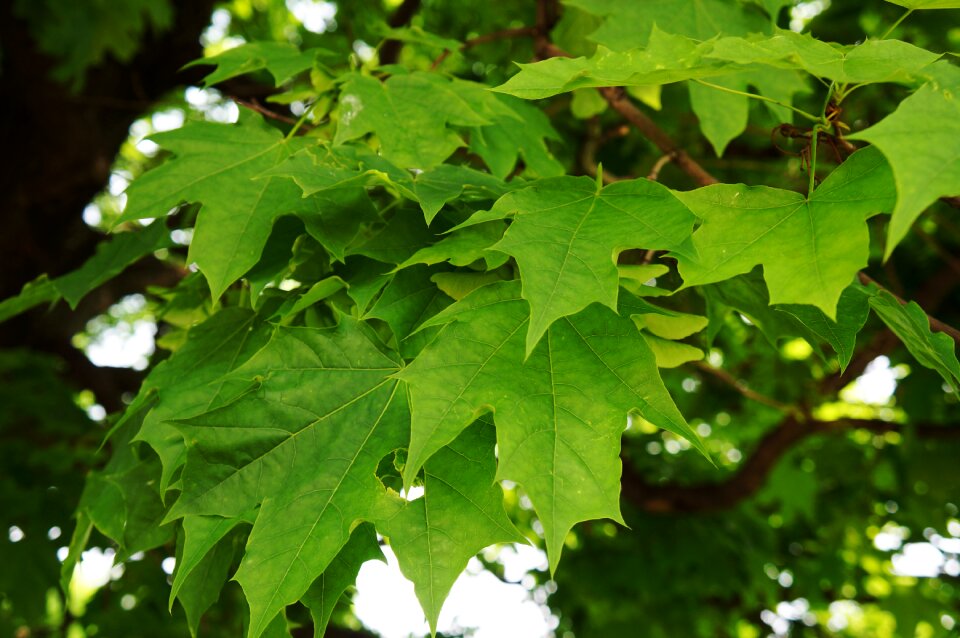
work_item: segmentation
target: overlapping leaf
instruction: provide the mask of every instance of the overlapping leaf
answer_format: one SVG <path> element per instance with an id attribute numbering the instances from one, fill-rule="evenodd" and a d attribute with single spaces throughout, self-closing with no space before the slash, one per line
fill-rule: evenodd
<path id="1" fill-rule="evenodd" d="M 391 547 L 397 555 L 402 572 L 414 583 L 416 594 L 434 632 L 445 597 L 471 557 L 487 546 L 503 542 L 525 542 L 524 537 L 516 530 L 503 509 L 503 492 L 495 482 L 494 429 L 489 424 L 478 422 L 461 433 L 457 439 L 430 458 L 424 466 L 424 497 L 403 505 L 396 513 L 377 522 L 378 529 L 389 538 Z"/>
<path id="2" fill-rule="evenodd" d="M 523 283 L 523 297 L 530 302 L 531 316 L 526 338 L 526 352 L 530 353 L 552 322 L 561 317 L 575 313 L 596 301 L 616 309 L 619 276 L 616 265 L 617 253 L 628 248 L 677 249 L 688 239 L 694 223 L 694 216 L 669 190 L 658 183 L 642 179 L 618 182 L 602 188 L 588 177 L 562 177 L 541 180 L 526 188 L 509 194 L 497 201 L 492 210 L 473 217 L 477 222 L 512 216 L 514 222 L 493 249 L 516 257 Z"/>
<path id="3" fill-rule="evenodd" d="M 783 31 L 771 36 L 725 37 L 703 42 L 655 29 L 646 48 L 615 51 L 600 47 L 591 58 L 553 58 L 540 62 L 521 66 L 521 71 L 496 90 L 527 99 L 537 99 L 585 87 L 622 86 L 644 86 L 731 75 L 771 67 L 787 70 L 799 69 L 817 77 L 842 83 L 913 82 L 925 79 L 925 71 L 941 56 L 898 40 L 869 40 L 861 44 L 845 46 L 818 40 L 809 35 Z"/>
<path id="4" fill-rule="evenodd" d="M 162 472 L 159 487 L 161 491 L 166 491 L 185 460 L 185 447 L 182 434 L 170 424 L 170 420 L 186 418 L 204 413 L 234 398 L 251 384 L 244 381 L 232 382 L 225 376 L 257 352 L 269 339 L 269 329 L 251 312 L 236 308 L 229 308 L 221 311 L 203 323 L 191 329 L 186 342 L 175 354 L 154 368 L 145 380 L 139 394 L 128 411 L 135 411 L 144 405 L 151 405 L 135 438 L 148 443 L 156 452 L 162 464 Z"/>
<path id="5" fill-rule="evenodd" d="M 856 272 L 867 264 L 869 238 L 865 220 L 870 215 L 891 210 L 894 202 L 894 189 L 889 167 L 879 152 L 868 148 L 856 153 L 830 175 L 808 198 L 795 192 L 765 187 L 723 184 L 676 194 L 704 222 L 692 236 L 698 257 L 692 258 L 678 254 L 679 269 L 687 287 L 720 281 L 751 270 L 757 265 L 763 265 L 771 303 L 811 304 L 818 307 L 830 318 L 836 318 L 836 306 L 842 292 L 852 281 Z"/>
<path id="6" fill-rule="evenodd" d="M 960 69 L 943 61 L 934 71 L 936 78 L 900 103 L 896 111 L 872 127 L 851 136 L 855 139 L 864 139 L 879 147 L 892 167 L 897 189 L 897 202 L 890 225 L 885 255 L 888 257 L 919 215 L 939 197 L 960 195 L 960 145 L 944 141 L 960 139 Z"/>
<path id="7" fill-rule="evenodd" d="M 374 519 L 386 492 L 374 473 L 381 458 L 405 444 L 409 417 L 405 395 L 389 376 L 400 368 L 395 358 L 384 352 L 371 334 L 356 322 L 343 317 L 338 327 L 328 330 L 297 328 L 278 329 L 269 344 L 235 374 L 241 377 L 262 376 L 260 388 L 223 407 L 179 424 L 190 446 L 182 481 L 183 492 L 168 517 L 196 514 L 238 517 L 261 505 L 236 578 L 244 589 L 251 611 L 250 638 L 259 636 L 283 607 L 299 599 L 341 550 L 356 522 Z"/>
<path id="8" fill-rule="evenodd" d="M 900 339 L 916 360 L 922 365 L 937 372 L 955 392 L 960 390 L 960 363 L 957 358 L 954 340 L 947 334 L 932 332 L 926 312 L 915 302 L 902 304 L 890 292 L 869 288 L 868 290 L 870 306 L 874 311 Z"/>
<path id="9" fill-rule="evenodd" d="M 770 30 L 770 20 L 756 7 L 742 2 L 727 0 L 702 0 L 692 3 L 687 0 L 647 0 L 641 3 L 630 0 L 565 0 L 565 4 L 577 7 L 589 13 L 605 18 L 601 26 L 590 35 L 590 39 L 614 50 L 626 50 L 646 45 L 653 29 L 658 28 L 668 33 L 681 35 L 700 40 L 707 40 L 718 35 L 744 35 Z M 763 4 L 785 4 L 774 0 Z"/>
<path id="10" fill-rule="evenodd" d="M 556 568 L 567 532 L 578 521 L 600 518 L 619 520 L 620 437 L 628 414 L 635 409 L 649 421 L 700 444 L 661 383 L 654 356 L 631 320 L 619 317 L 614 311 L 597 305 L 555 323 L 529 357 L 525 357 L 524 340 L 529 314 L 516 281 L 484 286 L 436 316 L 427 325 L 446 324 L 429 346 L 399 376 L 409 384 L 413 417 L 408 460 L 403 472 L 408 486 L 426 461 L 460 434 L 481 412 L 494 411 L 497 428 L 499 465 L 496 478 L 516 481 L 524 487 L 542 521 L 552 568 Z"/>
<path id="11" fill-rule="evenodd" d="M 276 42 L 251 42 L 222 52 L 213 56 L 196 60 L 186 66 L 215 66 L 216 68 L 203 79 L 204 84 L 212 85 L 237 76 L 260 70 L 266 70 L 272 75 L 277 86 L 296 75 L 311 68 L 321 49 L 309 49 L 302 51 L 292 44 Z"/>
<path id="12" fill-rule="evenodd" d="M 274 221 L 282 214 L 295 213 L 306 206 L 299 191 L 289 180 L 273 178 L 253 179 L 306 144 L 302 138 L 285 140 L 278 130 L 266 126 L 258 116 L 244 114 L 236 125 L 227 125 L 205 122 L 192 122 L 180 129 L 159 134 L 153 139 L 177 156 L 134 181 L 127 190 L 128 202 L 120 221 L 164 216 L 181 202 L 202 202 L 190 248 L 190 259 L 197 263 L 209 283 L 213 298 L 217 297 L 257 262 Z"/>

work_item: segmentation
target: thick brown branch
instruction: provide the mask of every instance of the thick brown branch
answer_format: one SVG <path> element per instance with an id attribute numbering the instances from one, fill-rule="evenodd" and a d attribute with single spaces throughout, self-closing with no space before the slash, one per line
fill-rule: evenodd
<path id="1" fill-rule="evenodd" d="M 864 429 L 880 434 L 893 431 L 910 432 L 921 438 L 960 438 L 960 427 L 925 424 L 901 425 L 878 420 L 850 419 L 835 421 L 804 421 L 790 414 L 776 427 L 768 432 L 759 442 L 753 452 L 739 468 L 723 482 L 687 485 L 663 484 L 650 484 L 634 470 L 628 461 L 624 462 L 622 488 L 624 498 L 639 509 L 653 513 L 698 512 L 711 512 L 729 509 L 756 494 L 763 486 L 779 460 L 801 441 L 815 434 L 844 432 L 856 429 Z"/>

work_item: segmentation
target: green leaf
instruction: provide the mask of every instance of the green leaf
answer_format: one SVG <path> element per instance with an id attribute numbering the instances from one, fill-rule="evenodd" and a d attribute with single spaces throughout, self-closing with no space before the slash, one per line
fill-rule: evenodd
<path id="1" fill-rule="evenodd" d="M 960 134 L 960 70 L 951 66 L 952 74 L 943 74 L 944 82 L 930 82 L 900 103 L 896 111 L 875 125 L 849 137 L 870 141 L 885 155 L 892 168 L 897 190 L 897 199 L 890 225 L 884 256 L 889 256 L 919 215 L 940 196 L 960 195 L 960 152 L 955 144 L 942 143 L 947 139 L 957 139 Z"/>
<path id="2" fill-rule="evenodd" d="M 36 306 L 45 303 L 53 303 L 59 300 L 61 296 L 53 282 L 46 275 L 42 275 L 36 279 L 25 284 L 20 293 L 16 296 L 8 298 L 0 302 L 0 323 L 5 321 L 31 309 Z"/>
<path id="3" fill-rule="evenodd" d="M 793 316 L 808 330 L 819 339 L 828 342 L 838 356 L 841 373 L 845 370 L 854 353 L 857 335 L 865 324 L 869 311 L 866 295 L 856 286 L 851 286 L 844 290 L 839 299 L 835 322 L 816 307 L 802 305 L 783 305 L 776 308 Z"/>
<path id="4" fill-rule="evenodd" d="M 486 118 L 461 100 L 452 101 L 449 82 L 431 74 L 417 73 L 394 76 L 383 82 L 369 76 L 353 75 L 342 85 L 340 97 L 340 117 L 334 142 L 338 145 L 374 132 L 380 140 L 382 156 L 404 168 L 429 169 L 439 164 L 464 143 L 448 125 L 472 126 L 487 123 Z"/>
<path id="5" fill-rule="evenodd" d="M 0 302 L 0 323 L 43 303 L 52 303 L 64 297 L 73 310 L 87 294 L 119 274 L 132 264 L 155 251 L 173 245 L 163 220 L 158 220 L 141 230 L 118 233 L 110 240 L 99 243 L 95 253 L 77 270 L 52 280 L 44 276 L 26 284 L 19 295 Z"/>
<path id="6" fill-rule="evenodd" d="M 327 568 L 310 587 L 301 600 L 310 611 L 314 626 L 314 638 L 323 638 L 331 615 L 339 599 L 345 590 L 354 583 L 362 564 L 370 560 L 383 560 L 383 555 L 377 540 L 377 535 L 373 525 L 365 523 L 360 525 L 351 533 L 350 538 Z"/>
<path id="7" fill-rule="evenodd" d="M 266 343 L 269 337 L 269 330 L 252 312 L 236 308 L 226 308 L 189 331 L 186 343 L 169 358 L 155 367 L 146 378 L 137 397 L 127 412 L 136 411 L 145 401 L 155 398 L 156 402 L 146 414 L 134 440 L 149 443 L 160 458 L 163 467 L 158 488 L 164 493 L 185 460 L 185 446 L 182 434 L 169 422 L 203 413 L 235 397 L 251 384 L 230 382 L 224 376 L 246 361 Z"/>
<path id="8" fill-rule="evenodd" d="M 462 44 L 460 41 L 440 36 L 426 31 L 417 25 L 410 27 L 388 28 L 379 29 L 379 35 L 385 39 L 396 40 L 407 43 L 419 44 L 438 49 L 447 49 L 453 51 L 458 50 Z"/>
<path id="9" fill-rule="evenodd" d="M 692 81 L 688 86 L 692 107 L 698 118 L 701 129 L 713 147 L 718 157 L 722 155 L 729 142 L 745 131 L 748 123 L 750 97 L 730 93 Z M 759 68 L 713 78 L 710 83 L 745 93 L 753 86 L 759 95 L 787 104 L 792 104 L 794 94 L 810 92 L 808 88 L 798 74 L 778 69 Z M 771 110 L 777 122 L 793 122 L 793 113 L 789 109 L 764 101 L 765 106 Z"/>
<path id="10" fill-rule="evenodd" d="M 550 325 L 558 318 L 576 313 L 595 301 L 616 309 L 619 277 L 615 259 L 620 251 L 632 248 L 679 249 L 691 232 L 695 217 L 665 186 L 643 179 L 618 182 L 601 188 L 589 177 L 560 177 L 538 181 L 526 188 L 511 193 L 498 200 L 489 214 L 477 219 L 512 216 L 514 220 L 502 239 L 493 248 L 514 257 L 519 265 L 523 287 L 523 297 L 530 302 L 531 318 L 526 339 L 526 350 L 529 354 Z"/>
<path id="11" fill-rule="evenodd" d="M 400 369 L 396 358 L 385 353 L 364 326 L 344 316 L 338 326 L 332 329 L 278 328 L 269 344 L 233 375 L 238 377 L 262 379 L 258 389 L 221 408 L 177 424 L 188 440 L 189 452 L 182 480 L 182 494 L 167 517 L 171 519 L 190 514 L 236 517 L 261 505 L 235 579 L 241 584 L 251 609 L 250 638 L 257 638 L 283 608 L 299 599 L 345 545 L 355 524 L 376 518 L 386 492 L 374 473 L 381 458 L 405 443 L 409 418 L 405 393 L 397 391 L 397 382 L 389 377 Z"/>
<path id="12" fill-rule="evenodd" d="M 395 551 L 403 574 L 413 582 L 416 593 L 433 632 L 444 600 L 471 557 L 484 548 L 495 543 L 527 542 L 509 520 L 503 506 L 503 494 L 499 485 L 494 482 L 497 466 L 494 454 L 495 430 L 491 425 L 479 422 L 464 430 L 454 441 L 431 457 L 424 466 L 424 497 L 402 505 L 396 514 L 377 523 L 379 529 L 389 538 L 391 548 Z"/>
<path id="13" fill-rule="evenodd" d="M 266 70 L 272 75 L 277 88 L 294 76 L 313 67 L 314 61 L 322 49 L 308 49 L 303 51 L 291 44 L 275 42 L 251 42 L 225 51 L 219 54 L 190 62 L 185 68 L 196 66 L 215 66 L 216 68 L 203 79 L 203 84 L 209 86 L 237 76 L 260 70 Z"/>
<path id="14" fill-rule="evenodd" d="M 686 37 L 671 35 L 655 30 L 648 48 L 617 52 L 600 46 L 591 58 L 574 58 L 556 57 L 531 64 L 519 64 L 521 71 L 493 90 L 529 100 L 544 98 L 578 89 L 612 86 L 644 86 L 668 84 L 690 79 L 715 76 L 741 70 L 740 66 L 725 62 L 703 60 L 704 53 L 710 50 L 712 43 L 700 44 Z"/>
<path id="15" fill-rule="evenodd" d="M 174 599 L 178 599 L 185 612 L 192 637 L 197 637 L 200 620 L 205 611 L 218 600 L 221 590 L 226 582 L 236 549 L 232 539 L 224 538 L 242 520 L 213 517 L 192 516 L 185 518 L 183 528 L 184 538 L 182 548 L 177 557 L 176 570 L 169 600 L 169 606 L 172 611 Z"/>
<path id="16" fill-rule="evenodd" d="M 451 301 L 430 278 L 437 270 L 421 266 L 417 266 L 399 272 L 385 288 L 377 301 L 365 316 L 381 319 L 389 325 L 397 341 L 400 353 L 407 357 L 415 356 L 429 339 L 431 332 L 413 334 L 422 323 L 449 305 Z"/>
<path id="17" fill-rule="evenodd" d="M 960 8 L 960 1 L 956 0 L 887 0 L 888 2 L 911 9 L 956 9 Z"/>
<path id="18" fill-rule="evenodd" d="M 842 83 L 871 83 L 888 82 L 909 83 L 921 78 L 924 70 L 939 58 L 937 54 L 899 40 L 871 39 L 856 45 L 841 45 L 818 40 L 808 33 L 803 34 L 782 30 L 771 36 L 727 37 L 715 41 L 703 57 L 739 64 L 759 64 L 777 66 L 788 69 L 800 68 L 817 77 Z"/>
<path id="19" fill-rule="evenodd" d="M 283 318 L 291 318 L 298 313 L 349 286 L 340 276 L 330 276 L 316 283 L 298 299 L 294 305 L 283 313 Z"/>
<path id="20" fill-rule="evenodd" d="M 915 302 L 901 304 L 893 295 L 886 291 L 869 288 L 869 304 L 874 311 L 903 343 L 911 354 L 921 365 L 937 372 L 955 392 L 960 391 L 960 364 L 956 356 L 954 340 L 948 334 L 932 332 L 926 312 Z"/>
<path id="21" fill-rule="evenodd" d="M 506 226 L 500 219 L 458 229 L 448 234 L 435 244 L 422 248 L 400 265 L 398 269 L 406 268 L 416 264 L 431 265 L 446 262 L 454 266 L 467 266 L 481 259 L 486 259 L 489 268 L 495 268 L 503 264 L 507 259 L 506 255 L 489 249 L 503 237 Z"/>
<path id="22" fill-rule="evenodd" d="M 728 0 L 702 0 L 692 3 L 687 0 L 649 0 L 641 3 L 630 0 L 565 0 L 566 5 L 577 7 L 591 14 L 604 17 L 604 23 L 589 37 L 594 41 L 613 49 L 624 50 L 646 45 L 654 29 L 658 28 L 667 33 L 682 35 L 699 40 L 708 40 L 718 35 L 746 35 L 750 33 L 763 32 L 769 29 L 770 20 L 755 8 L 740 2 Z"/>
<path id="23" fill-rule="evenodd" d="M 721 281 L 763 265 L 771 303 L 809 304 L 818 307 L 830 318 L 835 318 L 838 299 L 858 270 L 867 264 L 869 236 L 865 220 L 869 215 L 891 209 L 894 201 L 893 184 L 888 165 L 880 154 L 869 148 L 857 152 L 838 168 L 817 188 L 809 199 L 798 193 L 774 188 L 724 184 L 710 186 L 676 195 L 704 222 L 692 236 L 698 258 L 678 254 L 679 270 L 686 287 Z"/>
<path id="24" fill-rule="evenodd" d="M 547 146 L 546 140 L 559 140 L 560 138 L 547 117 L 541 110 L 514 98 L 503 95 L 493 95 L 499 106 L 491 117 L 492 124 L 472 129 L 470 137 L 470 151 L 480 156 L 495 176 L 504 179 L 514 171 L 519 158 L 523 160 L 525 175 L 537 177 L 550 177 L 564 175 L 564 166 L 557 161 Z"/>
<path id="25" fill-rule="evenodd" d="M 482 272 L 458 271 L 456 272 L 440 272 L 433 275 L 431 279 L 439 289 L 455 300 L 461 300 L 474 290 L 480 287 L 510 278 L 503 275 L 500 271 L 494 272 Z"/>
<path id="26" fill-rule="evenodd" d="M 155 251 L 172 245 L 169 233 L 163 220 L 158 220 L 141 230 L 116 234 L 111 241 L 99 244 L 95 253 L 78 269 L 68 274 L 53 280 L 53 284 L 73 310 L 88 293 L 119 274 L 130 265 Z"/>
<path id="27" fill-rule="evenodd" d="M 128 202 L 120 221 L 164 216 L 182 202 L 202 202 L 189 252 L 189 259 L 197 263 L 209 283 L 213 298 L 217 298 L 235 281 L 256 264 L 275 220 L 281 215 L 299 212 L 305 205 L 296 186 L 285 179 L 273 178 L 253 179 L 303 146 L 303 138 L 285 140 L 278 131 L 264 124 L 258 116 L 244 115 L 236 125 L 227 125 L 204 122 L 192 122 L 180 129 L 156 135 L 153 140 L 177 156 L 133 181 L 127 190 Z"/>
<path id="28" fill-rule="evenodd" d="M 652 423 L 689 439 L 702 450 L 698 439 L 679 413 L 659 378 L 655 358 L 632 322 L 597 304 L 554 324 L 530 356 L 524 359 L 524 337 L 529 315 L 516 281 L 484 286 L 435 317 L 427 325 L 446 324 L 429 346 L 399 376 L 409 384 L 413 417 L 408 459 L 403 472 L 405 485 L 410 485 L 424 463 L 453 440 L 483 412 L 492 411 L 496 419 L 499 462 L 496 479 L 508 479 L 521 484 L 531 499 L 543 526 L 552 569 L 556 568 L 568 529 L 578 522 L 598 518 L 621 520 L 619 508 L 620 440 L 629 413 L 636 410 Z"/>

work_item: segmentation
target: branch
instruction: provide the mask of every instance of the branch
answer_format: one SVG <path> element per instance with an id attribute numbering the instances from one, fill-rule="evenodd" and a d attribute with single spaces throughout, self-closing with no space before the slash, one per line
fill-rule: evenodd
<path id="1" fill-rule="evenodd" d="M 649 483 L 633 469 L 628 460 L 624 458 L 622 489 L 624 498 L 641 510 L 653 513 L 694 513 L 711 512 L 729 509 L 756 494 L 763 486 L 778 461 L 798 443 L 815 434 L 829 434 L 864 429 L 880 434 L 893 431 L 914 433 L 920 438 L 953 439 L 960 438 L 960 427 L 928 424 L 901 425 L 880 420 L 848 419 L 836 421 L 803 421 L 791 414 L 761 439 L 753 452 L 739 468 L 725 480 L 720 482 L 688 485 L 664 484 L 658 485 Z"/>
<path id="2" fill-rule="evenodd" d="M 273 111 L 263 106 L 254 100 L 250 101 L 233 95 L 227 96 L 238 105 L 246 108 L 262 115 L 268 118 L 293 125 L 297 125 L 297 119 Z M 305 123 L 301 126 L 301 130 L 307 131 L 314 127 Z"/>
<path id="3" fill-rule="evenodd" d="M 612 108 L 635 127 L 665 155 L 670 155 L 675 163 L 701 186 L 719 183 L 717 179 L 696 162 L 644 113 L 631 102 L 622 87 L 603 87 L 598 90 Z M 542 57 L 571 57 L 569 54 L 544 39 L 538 38 L 538 51 Z"/>
<path id="4" fill-rule="evenodd" d="M 712 375 L 725 383 L 743 396 L 749 399 L 787 413 L 797 412 L 795 407 L 780 402 L 772 398 L 750 389 L 744 381 L 736 378 L 726 370 L 712 366 L 703 361 L 696 361 L 692 364 L 702 371 Z"/>
<path id="5" fill-rule="evenodd" d="M 402 27 L 408 24 L 419 9 L 421 4 L 421 0 L 404 0 L 394 13 L 391 16 L 388 23 L 391 28 L 397 28 Z M 379 52 L 379 60 L 381 65 L 393 64 L 397 62 L 403 45 L 402 41 L 396 40 L 387 40 L 382 45 Z"/>
<path id="6" fill-rule="evenodd" d="M 527 27 L 507 28 L 465 40 L 459 48 L 461 52 L 472 47 L 483 44 L 499 40 L 526 37 L 534 37 L 538 32 L 536 27 Z M 431 66 L 431 70 L 435 69 L 452 54 L 452 49 L 445 49 L 433 62 Z"/>

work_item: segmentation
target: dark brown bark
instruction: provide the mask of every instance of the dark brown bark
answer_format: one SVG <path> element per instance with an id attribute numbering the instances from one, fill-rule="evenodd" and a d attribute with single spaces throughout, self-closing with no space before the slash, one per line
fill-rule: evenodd
<path id="1" fill-rule="evenodd" d="M 0 178 L 0 210 L 4 211 L 0 250 L 5 260 L 0 285 L 0 300 L 18 293 L 23 284 L 41 274 L 62 275 L 86 261 L 102 236 L 84 224 L 81 211 L 106 184 L 114 159 L 134 120 L 175 87 L 197 80 L 202 72 L 179 73 L 180 67 L 203 54 L 198 36 L 209 22 L 214 0 L 173 0 L 174 24 L 164 33 L 147 32 L 136 56 L 126 63 L 111 59 L 89 70 L 83 87 L 78 93 L 48 76 L 56 61 L 39 51 L 27 25 L 14 14 L 10 1 L 0 5 L 0 41 L 3 45 L 0 74 L 0 146 L 5 156 Z M 156 260 L 145 260 L 125 282 L 107 287 L 73 314 L 62 304 L 50 311 L 41 308 L 0 326 L 0 347 L 29 347 L 59 355 L 67 361 L 68 373 L 77 387 L 94 387 L 105 406 L 118 407 L 121 393 L 137 386 L 129 371 L 100 370 L 71 351 L 70 338 L 89 319 L 125 293 L 143 289 L 143 283 L 171 283 L 171 272 Z"/>

